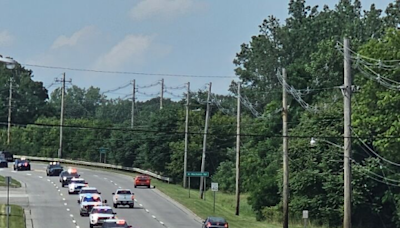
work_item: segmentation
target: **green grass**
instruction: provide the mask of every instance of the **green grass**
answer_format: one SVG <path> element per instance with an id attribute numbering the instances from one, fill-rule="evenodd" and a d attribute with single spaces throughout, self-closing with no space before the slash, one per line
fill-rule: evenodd
<path id="1" fill-rule="evenodd" d="M 11 207 L 11 213 L 9 217 L 10 221 L 9 219 L 10 228 L 25 228 L 25 222 L 24 211 L 22 207 L 15 205 L 10 205 Z M 6 204 L 0 204 L 0 227 L 7 227 Z"/>
<path id="2" fill-rule="evenodd" d="M 250 206 L 247 202 L 247 195 L 241 195 L 240 204 L 240 215 L 236 217 L 235 213 L 236 201 L 235 195 L 218 192 L 217 191 L 216 196 L 215 215 L 223 217 L 229 222 L 231 228 L 251 227 L 252 228 L 278 228 L 282 227 L 282 224 L 263 221 L 256 221 L 255 214 Z M 205 200 L 200 199 L 199 190 L 191 189 L 190 193 L 192 198 L 189 198 L 189 193 L 188 189 L 185 189 L 179 185 L 166 183 L 153 178 L 151 183 L 159 190 L 184 206 L 190 210 L 201 218 L 204 218 L 208 216 L 214 215 L 213 210 L 213 192 L 207 190 Z M 91 169 L 96 169 L 105 171 L 118 173 L 131 176 L 135 176 L 138 174 L 135 173 L 110 169 L 82 166 Z M 290 227 L 295 228 L 303 228 L 304 226 L 298 221 L 290 221 Z M 310 224 L 309 223 L 308 228 L 323 228 L 323 227 Z M 79 165 L 75 166 L 79 168 Z"/>
<path id="3" fill-rule="evenodd" d="M 10 187 L 13 188 L 17 188 L 21 187 L 21 183 L 18 181 L 14 179 L 13 178 L 10 184 Z M 5 182 L 5 178 L 4 176 L 0 176 L 0 186 L 7 186 Z"/>

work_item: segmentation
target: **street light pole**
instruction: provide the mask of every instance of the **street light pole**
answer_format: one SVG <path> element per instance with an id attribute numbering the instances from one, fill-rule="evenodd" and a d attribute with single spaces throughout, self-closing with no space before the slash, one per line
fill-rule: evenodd
<path id="1" fill-rule="evenodd" d="M 238 91 L 237 106 L 237 122 L 236 149 L 236 211 L 235 215 L 239 215 L 240 207 L 240 132 L 241 112 L 241 94 L 240 90 L 241 88 L 241 84 L 239 81 L 237 91 Z"/>
<path id="2" fill-rule="evenodd" d="M 283 228 L 288 228 L 289 218 L 289 185 L 288 156 L 288 131 L 287 120 L 288 116 L 287 103 L 287 94 L 285 86 L 283 85 L 282 104 L 283 111 L 282 112 L 282 117 L 283 127 L 282 131 L 283 139 L 283 193 L 282 191 L 283 199 Z M 287 78 L 286 69 L 282 70 L 284 84 L 286 83 Z"/>
<path id="3" fill-rule="evenodd" d="M 209 86 L 209 87 L 207 99 L 207 104 L 206 115 L 204 132 L 203 145 L 202 159 L 201 166 L 201 172 L 203 173 L 205 170 L 205 164 L 206 152 L 207 138 L 209 119 L 210 108 L 210 104 L 211 88 L 212 84 L 210 81 Z M 204 182 L 204 178 L 202 175 L 200 178 L 200 198 L 203 199 L 204 195 L 204 187 L 205 189 Z"/>

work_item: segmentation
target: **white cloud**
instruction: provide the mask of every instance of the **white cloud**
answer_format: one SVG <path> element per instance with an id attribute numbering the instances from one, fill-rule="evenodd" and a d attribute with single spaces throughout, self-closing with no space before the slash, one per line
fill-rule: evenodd
<path id="1" fill-rule="evenodd" d="M 0 32 L 0 47 L 5 47 L 11 45 L 13 41 L 13 36 L 7 31 L 4 31 Z"/>
<path id="2" fill-rule="evenodd" d="M 54 42 L 51 48 L 52 49 L 57 49 L 65 46 L 70 47 L 76 46 L 78 43 L 84 39 L 89 37 L 95 33 L 95 31 L 94 27 L 88 26 L 89 27 L 85 27 L 78 31 L 73 34 L 72 36 L 68 37 L 64 35 L 58 37 Z"/>
<path id="3" fill-rule="evenodd" d="M 127 35 L 123 40 L 118 43 L 107 53 L 99 57 L 95 65 L 95 69 L 108 69 L 108 70 L 112 69 L 116 70 L 117 69 L 129 61 L 132 64 L 142 63 L 145 57 L 146 51 L 149 50 L 155 36 L 131 35 Z"/>
<path id="4" fill-rule="evenodd" d="M 193 0 L 143 0 L 138 3 L 135 7 L 131 9 L 130 14 L 131 18 L 135 20 L 141 20 L 150 18 L 155 17 L 161 17 L 168 18 L 177 16 L 182 15 L 191 11 L 202 7 L 202 4 Z"/>

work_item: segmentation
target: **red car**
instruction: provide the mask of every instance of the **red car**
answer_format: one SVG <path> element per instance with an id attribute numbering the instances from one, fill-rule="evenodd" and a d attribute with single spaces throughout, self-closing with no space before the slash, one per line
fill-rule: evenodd
<path id="1" fill-rule="evenodd" d="M 151 180 L 150 177 L 146 176 L 136 176 L 134 180 L 134 188 L 136 188 L 138 186 L 147 186 L 147 188 L 150 188 L 151 184 Z"/>

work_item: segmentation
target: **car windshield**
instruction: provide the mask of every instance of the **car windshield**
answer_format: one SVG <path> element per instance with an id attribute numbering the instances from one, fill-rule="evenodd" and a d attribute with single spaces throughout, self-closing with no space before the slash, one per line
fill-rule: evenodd
<path id="1" fill-rule="evenodd" d="M 119 194 L 127 194 L 131 195 L 131 191 L 127 190 L 120 190 L 116 193 Z"/>
<path id="2" fill-rule="evenodd" d="M 80 194 L 93 193 L 98 193 L 97 189 L 84 189 L 80 191 Z"/>
<path id="3" fill-rule="evenodd" d="M 85 181 L 83 180 L 71 180 L 71 184 L 72 183 L 85 184 Z"/>
<path id="4" fill-rule="evenodd" d="M 80 176 L 76 173 L 72 173 L 66 172 L 62 174 L 63 178 L 64 176 L 67 177 L 78 177 Z"/>
<path id="5" fill-rule="evenodd" d="M 113 212 L 113 210 L 112 209 L 100 208 L 93 208 L 91 212 L 93 214 L 97 213 L 106 214 L 112 214 Z"/>
<path id="6" fill-rule="evenodd" d="M 62 168 L 61 165 L 49 165 L 49 168 Z"/>
<path id="7" fill-rule="evenodd" d="M 101 199 L 98 197 L 85 197 L 83 200 L 83 202 L 101 202 Z"/>
<path id="8" fill-rule="evenodd" d="M 140 180 L 149 180 L 150 178 L 145 176 L 141 176 L 137 178 Z"/>
<path id="9" fill-rule="evenodd" d="M 227 221 L 223 218 L 219 217 L 210 217 L 209 220 L 210 222 L 215 223 L 224 223 Z"/>
<path id="10" fill-rule="evenodd" d="M 102 227 L 105 228 L 126 228 L 128 227 L 126 223 L 122 224 L 117 224 L 117 222 L 105 222 Z"/>

